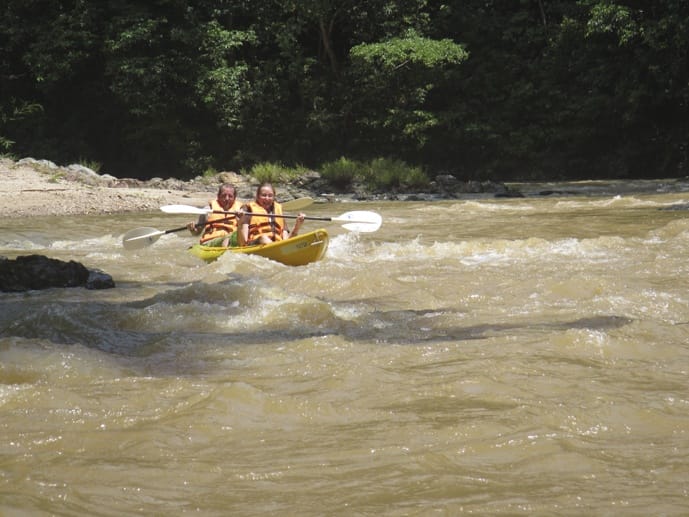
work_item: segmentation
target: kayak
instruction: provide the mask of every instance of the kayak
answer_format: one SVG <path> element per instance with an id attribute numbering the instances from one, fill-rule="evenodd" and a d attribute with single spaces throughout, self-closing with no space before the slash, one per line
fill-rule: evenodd
<path id="1" fill-rule="evenodd" d="M 322 228 L 285 240 L 261 245 L 241 247 L 212 247 L 195 244 L 189 248 L 190 253 L 206 262 L 212 262 L 227 252 L 262 256 L 289 266 L 302 266 L 320 260 L 325 254 L 329 241 L 328 232 Z"/>

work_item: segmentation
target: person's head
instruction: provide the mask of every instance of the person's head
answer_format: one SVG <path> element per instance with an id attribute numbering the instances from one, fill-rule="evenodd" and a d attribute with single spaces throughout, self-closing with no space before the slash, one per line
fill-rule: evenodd
<path id="1" fill-rule="evenodd" d="M 236 187 L 231 184 L 225 183 L 220 186 L 218 190 L 217 197 L 217 202 L 222 206 L 224 210 L 229 210 L 236 198 Z"/>
<path id="2" fill-rule="evenodd" d="M 257 204 L 267 210 L 273 206 L 275 198 L 275 190 L 272 184 L 268 182 L 264 182 L 257 188 L 255 200 Z"/>

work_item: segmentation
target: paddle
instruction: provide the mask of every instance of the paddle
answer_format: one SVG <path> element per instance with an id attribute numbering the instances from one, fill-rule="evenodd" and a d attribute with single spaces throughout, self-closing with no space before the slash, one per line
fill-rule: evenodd
<path id="1" fill-rule="evenodd" d="M 131 250 L 140 249 L 151 245 L 159 239 L 163 235 L 170 233 L 181 231 L 187 229 L 187 225 L 182 227 L 162 231 L 149 227 L 142 227 L 131 230 L 124 234 L 122 238 L 122 242 L 125 249 Z"/>
<path id="2" fill-rule="evenodd" d="M 151 245 L 157 241 L 161 236 L 166 234 L 186 230 L 187 226 L 161 231 L 155 228 L 147 227 L 137 228 L 129 231 L 123 235 L 122 239 L 125 249 L 133 250 L 143 248 Z M 299 210 L 313 204 L 314 200 L 309 197 L 303 197 L 284 202 L 282 207 L 286 207 L 291 210 Z M 210 209 L 204 209 L 203 212 L 194 212 L 206 214 L 210 212 Z M 180 213 L 190 213 L 188 212 L 177 212 Z M 187 205 L 178 205 L 182 207 Z"/>
<path id="3" fill-rule="evenodd" d="M 281 203 L 284 210 L 300 210 L 309 206 L 313 204 L 314 200 L 309 197 L 301 197 L 303 198 L 298 198 Z"/>
<path id="4" fill-rule="evenodd" d="M 339 222 L 343 222 L 343 228 L 356 232 L 374 232 L 378 230 L 382 223 L 382 218 L 378 213 L 367 211 L 352 211 L 333 217 L 305 217 L 306 220 L 313 220 Z M 162 212 L 173 214 L 206 214 L 212 212 L 214 213 L 237 214 L 240 212 L 224 211 L 214 211 L 209 208 L 201 208 L 185 205 L 166 205 L 161 207 Z M 294 219 L 299 217 L 295 215 L 254 214 L 263 217 L 276 217 Z"/>

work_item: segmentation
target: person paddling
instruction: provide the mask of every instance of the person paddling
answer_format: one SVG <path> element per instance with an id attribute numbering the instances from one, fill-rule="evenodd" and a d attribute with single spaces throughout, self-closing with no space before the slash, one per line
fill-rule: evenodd
<path id="1" fill-rule="evenodd" d="M 200 215 L 197 222 L 191 222 L 186 226 L 193 235 L 201 234 L 200 244 L 204 246 L 217 247 L 233 247 L 238 245 L 238 223 L 237 216 L 233 214 L 212 213 L 226 211 L 237 212 L 241 210 L 241 204 L 236 198 L 237 189 L 233 184 L 225 183 L 219 187 L 216 200 L 209 200 L 209 207 L 214 211 L 207 214 Z"/>
<path id="2" fill-rule="evenodd" d="M 263 182 L 257 189 L 254 201 L 248 203 L 240 208 L 244 213 L 239 222 L 238 241 L 241 246 L 247 245 L 264 244 L 287 239 L 296 236 L 305 218 L 305 214 L 299 213 L 295 221 L 294 228 L 290 231 L 284 218 L 280 217 L 268 217 L 269 213 L 277 216 L 282 215 L 282 205 L 275 201 L 276 194 L 273 185 L 268 182 Z"/>

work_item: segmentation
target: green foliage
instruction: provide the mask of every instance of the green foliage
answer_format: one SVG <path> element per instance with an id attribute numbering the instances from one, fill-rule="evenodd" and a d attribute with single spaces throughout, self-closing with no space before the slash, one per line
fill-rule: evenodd
<path id="1" fill-rule="evenodd" d="M 203 172 L 202 177 L 205 179 L 209 179 L 215 177 L 218 173 L 217 169 L 213 167 L 209 167 Z"/>
<path id="2" fill-rule="evenodd" d="M 81 158 L 76 162 L 84 166 L 97 173 L 99 173 L 102 167 L 102 163 L 94 160 L 85 159 Z"/>
<path id="3" fill-rule="evenodd" d="M 395 190 L 400 188 L 417 189 L 421 190 L 429 185 L 429 177 L 418 167 L 410 166 L 403 161 L 394 159 L 384 158 L 376 158 L 370 162 L 364 169 L 364 176 L 363 180 L 372 188 L 378 190 Z"/>
<path id="4" fill-rule="evenodd" d="M 48 178 L 48 182 L 53 183 L 57 183 L 66 176 L 64 171 L 57 171 L 59 172 L 50 173 L 50 177 Z"/>
<path id="5" fill-rule="evenodd" d="M 402 38 L 394 38 L 380 43 L 360 44 L 351 48 L 350 55 L 354 62 L 364 63 L 373 69 L 383 73 L 393 72 L 403 66 L 418 65 L 429 69 L 452 64 L 458 64 L 467 59 L 468 54 L 462 46 L 455 43 L 451 39 L 434 40 L 421 37 L 410 31 L 409 35 Z"/>
<path id="6" fill-rule="evenodd" d="M 4 0 L 0 14 L 0 150 L 71 164 L 79 156 L 93 157 L 114 175 L 191 177 L 215 165 L 240 169 L 254 163 L 264 164 L 257 174 L 277 182 L 291 174 L 281 163 L 325 163 L 324 172 L 343 185 L 366 178 L 385 189 L 424 180 L 422 173 L 394 172 L 394 161 L 422 164 L 425 171 L 447 171 L 464 178 L 518 179 L 689 174 L 689 37 L 689 3 L 675 0 L 659 0 L 649 3 L 614 0 L 574 0 L 429 2 L 425 0 L 313 0 L 274 2 L 255 0 L 96 1 Z M 375 174 L 356 171 L 356 164 L 371 168 L 375 156 L 391 157 Z M 345 154 L 352 162 L 328 162 Z"/>
<path id="7" fill-rule="evenodd" d="M 362 178 L 364 174 L 364 167 L 361 163 L 341 156 L 339 159 L 322 164 L 320 170 L 321 176 L 336 188 L 345 189 L 351 186 L 358 178 Z"/>
<path id="8" fill-rule="evenodd" d="M 321 176 L 336 188 L 345 189 L 352 186 L 355 182 L 360 182 L 375 190 L 384 191 L 405 188 L 421 190 L 429 186 L 429 179 L 425 172 L 419 167 L 410 166 L 403 161 L 389 158 L 377 158 L 367 162 L 362 162 L 342 157 L 337 160 L 324 163 L 321 167 Z"/>
<path id="9" fill-rule="evenodd" d="M 216 114 L 218 126 L 233 129 L 241 129 L 243 125 L 242 115 L 246 105 L 252 101 L 253 93 L 249 77 L 250 67 L 241 57 L 243 48 L 252 46 L 258 42 L 254 30 L 226 30 L 217 20 L 213 20 L 203 28 L 200 59 L 204 64 L 196 81 L 196 92 L 205 107 Z"/>
<path id="10" fill-rule="evenodd" d="M 243 173 L 249 175 L 256 179 L 259 183 L 268 182 L 272 183 L 276 185 L 286 183 L 306 172 L 304 168 L 300 166 L 294 167 L 288 167 L 280 163 L 274 162 L 262 162 L 253 165 L 248 171 Z"/>
<path id="11" fill-rule="evenodd" d="M 639 35 L 639 28 L 633 18 L 630 9 L 626 7 L 613 4 L 594 4 L 591 9 L 590 17 L 586 25 L 586 29 L 585 33 L 586 37 L 590 37 L 601 34 L 612 34 L 617 35 L 619 44 L 622 46 L 630 43 L 635 37 Z"/>
<path id="12" fill-rule="evenodd" d="M 15 142 L 3 135 L 7 127 L 12 123 L 29 117 L 33 114 L 43 111 L 42 105 L 12 98 L 7 100 L 4 104 L 0 103 L 0 150 L 9 151 Z"/>
<path id="13" fill-rule="evenodd" d="M 11 148 L 14 143 L 13 141 L 1 136 L 0 137 L 0 149 L 7 151 Z"/>
<path id="14" fill-rule="evenodd" d="M 449 79 L 448 71 L 459 65 L 468 58 L 468 52 L 460 45 L 449 39 L 435 40 L 419 36 L 411 29 L 404 37 L 395 37 L 383 42 L 359 44 L 351 48 L 352 72 L 360 92 L 360 110 L 367 112 L 359 121 L 365 131 L 390 135 L 385 147 L 391 149 L 400 145 L 410 145 L 417 149 L 423 148 L 429 138 L 431 130 L 440 124 L 440 115 L 437 107 L 430 109 L 430 100 L 435 90 Z"/>

